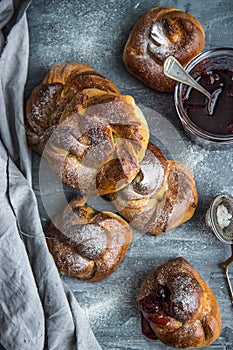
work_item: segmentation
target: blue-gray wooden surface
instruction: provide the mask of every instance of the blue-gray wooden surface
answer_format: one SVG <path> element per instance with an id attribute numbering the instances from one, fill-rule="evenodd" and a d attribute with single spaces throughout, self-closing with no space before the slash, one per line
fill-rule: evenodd
<path id="1" fill-rule="evenodd" d="M 30 43 L 30 55 L 28 81 L 26 89 L 26 98 L 30 93 L 31 89 L 40 82 L 52 65 L 62 62 L 82 61 L 92 66 L 98 71 L 114 81 L 123 93 L 133 95 L 137 103 L 141 105 L 149 124 L 152 140 L 158 144 L 168 157 L 181 161 L 191 168 L 195 175 L 199 196 L 198 207 L 193 218 L 178 228 L 160 237 L 155 237 L 135 232 L 133 242 L 120 267 L 106 280 L 96 283 L 90 283 L 63 276 L 62 279 L 71 287 L 81 306 L 85 309 L 95 334 L 103 349 L 108 350 L 163 350 L 169 348 L 159 342 L 152 342 L 143 337 L 140 330 L 140 318 L 135 301 L 141 284 L 151 269 L 160 264 L 180 255 L 188 260 L 211 286 L 218 300 L 222 315 L 223 327 L 220 338 L 207 349 L 233 350 L 233 311 L 224 277 L 218 264 L 230 256 L 230 246 L 222 243 L 210 232 L 206 228 L 204 220 L 206 211 L 211 201 L 216 194 L 223 192 L 233 193 L 233 149 L 208 151 L 190 142 L 184 133 L 175 111 L 172 94 L 162 94 L 149 89 L 125 71 L 122 61 L 122 51 L 131 29 L 136 20 L 152 7 L 159 6 L 176 7 L 188 12 L 197 17 L 202 24 L 206 34 L 206 49 L 223 46 L 233 46 L 233 4 L 231 0 L 156 1 L 146 0 L 142 1 L 122 0 L 77 1 L 73 0 L 37 0 L 32 2 L 28 12 Z M 64 193 L 68 199 L 74 195 L 73 191 L 63 189 L 59 182 L 51 173 L 45 162 L 40 163 L 40 157 L 34 154 L 33 161 L 34 189 L 37 195 L 42 221 L 45 228 L 49 217 L 64 206 Z M 96 208 L 105 208 L 106 202 L 98 202 L 94 197 L 89 200 Z"/>

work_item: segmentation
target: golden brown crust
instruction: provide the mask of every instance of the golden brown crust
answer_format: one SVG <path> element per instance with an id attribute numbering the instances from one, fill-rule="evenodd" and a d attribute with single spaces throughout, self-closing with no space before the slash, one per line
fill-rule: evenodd
<path id="1" fill-rule="evenodd" d="M 57 267 L 61 273 L 76 277 L 80 279 L 91 281 L 99 281 L 110 275 L 119 265 L 123 259 L 132 241 L 132 231 L 128 224 L 120 217 L 110 212 L 98 212 L 87 206 L 85 197 L 80 197 L 72 200 L 64 210 L 64 211 L 56 215 L 52 220 L 46 235 L 48 247 L 53 257 Z"/>
<path id="2" fill-rule="evenodd" d="M 54 66 L 46 76 L 41 84 L 34 89 L 26 105 L 26 118 L 25 122 L 28 141 L 32 148 L 46 157 L 51 167 L 65 185 L 74 188 L 78 188 L 81 192 L 101 195 L 118 190 L 132 181 L 139 171 L 139 163 L 144 156 L 149 137 L 148 125 L 141 111 L 135 104 L 134 99 L 130 96 L 121 95 L 118 88 L 108 79 L 96 72 L 90 66 L 80 63 L 71 63 Z"/>
<path id="3" fill-rule="evenodd" d="M 147 212 L 157 204 L 164 192 L 165 180 L 167 176 L 168 162 L 159 148 L 150 142 L 149 141 L 145 156 L 140 164 L 140 171 L 132 182 L 126 187 L 116 193 L 109 194 L 108 196 L 116 207 L 118 211 L 126 220 L 130 221 L 133 226 L 139 230 L 144 232 L 145 226 L 145 221 L 142 217 L 143 213 Z M 140 217 L 140 220 L 136 220 L 137 217 Z M 135 225 L 134 224 L 135 220 L 137 221 Z"/>
<path id="4" fill-rule="evenodd" d="M 147 232 L 154 235 L 158 235 L 169 231 L 190 219 L 193 215 L 197 206 L 198 198 L 194 176 L 190 169 L 181 163 L 174 161 L 168 161 L 169 169 L 167 180 L 167 187 L 162 200 L 155 209 L 147 224 Z"/>
<path id="5" fill-rule="evenodd" d="M 143 316 L 149 323 L 157 338 L 167 345 L 177 348 L 199 348 L 207 346 L 211 344 L 219 337 L 221 330 L 221 319 L 220 312 L 217 301 L 211 289 L 190 264 L 184 258 L 178 258 L 170 262 L 161 265 L 151 272 L 142 285 L 137 300 L 138 306 Z"/>
<path id="6" fill-rule="evenodd" d="M 158 235 L 167 232 L 188 220 L 192 217 L 196 208 L 198 200 L 198 196 L 195 184 L 195 180 L 192 171 L 181 163 L 173 161 L 168 161 L 159 149 L 151 143 L 149 143 L 144 159 L 140 164 L 140 171 L 135 179 L 126 187 L 116 193 L 107 195 L 112 201 L 117 210 L 124 218 L 130 222 L 133 227 L 140 231 L 154 235 Z"/>
<path id="7" fill-rule="evenodd" d="M 150 10 L 138 20 L 130 34 L 124 49 L 123 58 L 125 66 L 129 72 L 150 87 L 160 91 L 169 92 L 174 91 L 175 81 L 165 76 L 163 72 L 163 63 L 166 58 L 171 55 L 178 59 L 183 66 L 185 65 L 203 49 L 205 41 L 205 37 L 203 28 L 199 21 L 190 14 L 174 8 L 157 7 Z"/>
<path id="8" fill-rule="evenodd" d="M 67 80 L 70 76 L 70 75 L 74 73 L 80 74 L 84 72 L 93 72 L 94 70 L 93 68 L 83 63 L 79 62 L 76 62 L 72 63 L 64 63 L 58 64 L 53 66 L 43 79 L 43 83 L 46 84 L 61 83 L 65 85 Z"/>

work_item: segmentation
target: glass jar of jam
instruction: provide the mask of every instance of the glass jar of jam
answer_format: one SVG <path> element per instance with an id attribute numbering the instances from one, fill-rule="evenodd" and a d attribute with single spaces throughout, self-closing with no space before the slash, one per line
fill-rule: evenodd
<path id="1" fill-rule="evenodd" d="M 214 96 L 213 107 L 213 113 L 210 115 L 207 108 L 208 102 L 207 98 L 198 91 L 181 83 L 176 84 L 174 97 L 176 109 L 179 117 L 186 131 L 193 140 L 204 146 L 210 146 L 229 145 L 233 146 L 233 48 L 217 48 L 205 52 L 195 57 L 185 68 L 190 75 L 201 85 Z"/>

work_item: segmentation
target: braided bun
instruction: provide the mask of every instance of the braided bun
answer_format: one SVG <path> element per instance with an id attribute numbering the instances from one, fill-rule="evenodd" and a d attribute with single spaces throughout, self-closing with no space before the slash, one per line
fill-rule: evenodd
<path id="1" fill-rule="evenodd" d="M 198 197 L 194 178 L 192 172 L 186 166 L 179 162 L 167 160 L 159 148 L 150 142 L 148 145 L 146 153 L 144 158 L 140 164 L 140 171 L 134 180 L 126 187 L 116 193 L 109 194 L 108 196 L 112 201 L 119 213 L 135 227 L 138 231 L 149 233 L 153 235 L 159 235 L 168 231 L 180 225 L 184 222 L 188 220 L 193 216 L 197 203 Z"/>
<path id="2" fill-rule="evenodd" d="M 26 130 L 28 141 L 32 148 L 45 156 L 53 170 L 67 187 L 77 188 L 84 193 L 101 195 L 118 190 L 130 183 L 139 171 L 139 162 L 143 159 L 149 138 L 149 132 L 147 123 L 141 111 L 135 104 L 133 97 L 121 95 L 117 87 L 109 80 L 93 70 L 93 68 L 81 63 L 55 65 L 44 79 L 43 83 L 34 89 L 27 103 L 26 110 Z"/>
<path id="3" fill-rule="evenodd" d="M 168 345 L 177 348 L 199 348 L 207 346 L 211 344 L 219 337 L 221 330 L 221 317 L 217 301 L 211 289 L 190 264 L 184 258 L 178 258 L 162 265 L 153 270 L 142 284 L 137 300 L 139 309 L 142 313 L 143 318 L 148 322 L 151 330 L 159 340 Z"/>
<path id="4" fill-rule="evenodd" d="M 46 235 L 48 247 L 60 272 L 67 275 L 76 277 L 83 280 L 94 281 L 98 281 L 103 279 L 110 275 L 119 265 L 123 259 L 132 241 L 132 231 L 128 224 L 120 217 L 110 212 L 97 212 L 86 205 L 87 198 L 81 196 L 72 200 L 64 210 L 64 211 L 56 215 L 52 220 Z"/>
<path id="5" fill-rule="evenodd" d="M 163 72 L 163 63 L 166 58 L 171 55 L 178 59 L 182 65 L 185 65 L 203 49 L 205 41 L 205 37 L 203 28 L 199 21 L 188 13 L 182 11 L 174 8 L 157 7 L 150 10 L 142 17 L 138 20 L 130 34 L 129 38 L 125 46 L 123 57 L 124 64 L 129 72 L 150 87 L 159 91 L 170 92 L 174 90 L 175 85 L 175 81 L 165 76 Z"/>

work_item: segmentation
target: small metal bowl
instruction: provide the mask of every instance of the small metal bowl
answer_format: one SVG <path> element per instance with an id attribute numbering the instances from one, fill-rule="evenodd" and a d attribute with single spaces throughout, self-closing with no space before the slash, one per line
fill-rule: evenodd
<path id="1" fill-rule="evenodd" d="M 233 244 L 233 197 L 228 194 L 220 194 L 213 200 L 206 214 L 206 222 L 207 226 L 211 229 L 218 239 L 224 243 Z M 226 217 L 221 217 L 222 214 Z M 223 210 L 218 210 L 221 209 Z"/>
<path id="2" fill-rule="evenodd" d="M 228 194 L 220 194 L 213 200 L 206 214 L 206 225 L 215 235 L 221 242 L 226 243 L 231 245 L 231 256 L 225 261 L 220 264 L 220 266 L 224 272 L 227 282 L 229 290 L 229 294 L 233 304 L 233 289 L 230 278 L 228 269 L 229 265 L 233 263 L 233 197 Z M 221 209 L 219 212 L 219 208 Z"/>
<path id="3" fill-rule="evenodd" d="M 222 148 L 218 146 L 233 146 L 233 134 L 221 135 L 211 133 L 202 129 L 191 120 L 188 115 L 184 107 L 184 103 L 185 95 L 187 91 L 188 87 L 181 83 L 177 83 L 174 94 L 175 105 L 178 115 L 185 130 L 189 137 L 195 142 L 200 144 L 205 147 L 210 148 Z M 185 68 L 188 73 L 195 78 L 200 75 L 201 72 L 212 69 L 227 69 L 233 72 L 233 48 L 216 48 L 200 54 L 190 61 Z"/>

